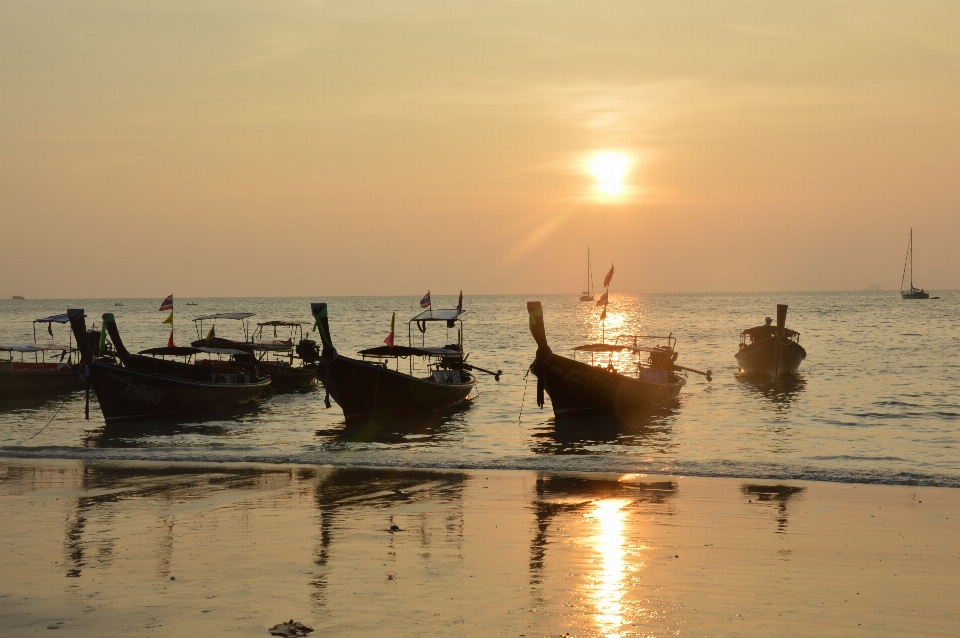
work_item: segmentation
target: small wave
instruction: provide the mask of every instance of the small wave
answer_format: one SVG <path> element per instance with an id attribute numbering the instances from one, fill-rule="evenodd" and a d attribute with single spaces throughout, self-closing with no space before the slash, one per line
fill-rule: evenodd
<path id="1" fill-rule="evenodd" d="M 421 460 L 404 454 L 360 455 L 323 450 L 283 454 L 264 454 L 261 450 L 221 449 L 192 452 L 181 448 L 164 449 L 47 447 L 41 448 L 0 447 L 0 458 L 77 460 L 82 461 L 143 461 L 210 464 L 227 463 L 302 465 L 317 465 L 341 467 L 378 467 L 447 470 L 516 470 L 558 472 L 611 473 L 642 473 L 663 475 L 775 480 L 802 480 L 827 482 L 948 487 L 960 488 L 960 475 L 953 475 L 912 471 L 822 467 L 720 460 L 699 462 L 677 461 L 621 456 L 585 455 L 499 458 L 481 461 L 465 461 L 456 458 Z M 823 460 L 852 461 L 903 461 L 895 457 L 867 457 L 838 456 L 817 458 Z"/>

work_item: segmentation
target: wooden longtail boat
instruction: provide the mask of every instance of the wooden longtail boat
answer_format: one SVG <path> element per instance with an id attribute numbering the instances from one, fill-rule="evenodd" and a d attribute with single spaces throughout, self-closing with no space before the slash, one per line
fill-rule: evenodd
<path id="1" fill-rule="evenodd" d="M 33 396 L 46 394 L 53 395 L 64 392 L 82 389 L 86 383 L 80 378 L 80 364 L 73 360 L 74 349 L 71 336 L 69 345 L 60 345 L 53 343 L 38 343 L 36 337 L 36 323 L 46 324 L 52 337 L 52 323 L 66 324 L 68 320 L 65 314 L 46 317 L 34 320 L 34 343 L 0 343 L 0 356 L 7 355 L 6 360 L 0 359 L 0 398 L 17 398 L 27 395 Z M 32 360 L 26 360 L 26 355 L 32 355 Z"/>
<path id="2" fill-rule="evenodd" d="M 326 303 L 315 303 L 310 306 L 315 319 L 314 328 L 320 332 L 322 346 L 318 376 L 328 392 L 341 408 L 348 422 L 383 415 L 395 415 L 431 412 L 452 406 L 465 400 L 477 383 L 471 371 L 479 371 L 494 375 L 499 380 L 500 371 L 492 372 L 467 364 L 462 348 L 462 334 L 461 309 L 425 311 L 408 322 L 408 346 L 381 346 L 360 351 L 361 360 L 344 357 L 337 352 L 331 341 Z M 425 333 L 427 323 L 443 320 L 449 329 L 459 324 L 458 343 L 439 347 L 412 346 L 412 327 L 416 323 L 421 332 Z M 423 376 L 416 376 L 416 360 L 427 361 Z M 409 359 L 409 374 L 399 371 L 399 358 Z M 389 369 L 392 361 L 396 369 Z"/>
<path id="3" fill-rule="evenodd" d="M 199 338 L 190 344 L 195 347 L 231 348 L 248 352 L 256 358 L 256 362 L 262 374 L 270 376 L 272 390 L 276 392 L 287 392 L 308 389 L 315 385 L 319 358 L 319 349 L 315 341 L 303 339 L 303 331 L 301 322 L 275 321 L 259 323 L 251 335 L 245 321 L 254 313 L 225 313 L 200 317 L 194 320 Z M 244 337 L 242 341 L 217 337 L 215 324 L 203 338 L 202 321 L 214 321 L 219 320 L 239 320 L 243 326 Z M 287 339 L 278 338 L 277 329 L 283 327 L 291 329 Z M 273 327 L 273 338 L 264 335 L 264 328 Z M 294 366 L 294 358 L 299 358 L 302 363 Z"/>
<path id="4" fill-rule="evenodd" d="M 163 417 L 231 408 L 258 399 L 270 385 L 270 379 L 259 375 L 249 353 L 232 349 L 170 347 L 149 349 L 135 355 L 128 352 L 123 344 L 113 314 L 103 314 L 104 327 L 109 335 L 116 357 L 111 354 L 96 356 L 90 344 L 82 338 L 86 333 L 83 309 L 70 309 L 68 313 L 71 326 L 80 346 L 85 373 L 96 393 L 105 422 Z M 219 359 L 195 360 L 198 354 L 214 355 Z M 184 361 L 164 357 L 183 357 Z"/>
<path id="5" fill-rule="evenodd" d="M 806 351 L 799 343 L 799 333 L 785 328 L 788 305 L 777 304 L 777 325 L 775 329 L 771 324 L 773 319 L 767 317 L 765 325 L 747 329 L 741 332 L 739 350 L 735 356 L 742 375 L 761 376 L 775 380 L 796 374 L 800 364 L 806 356 Z"/>
<path id="6" fill-rule="evenodd" d="M 682 371 L 696 372 L 711 379 L 710 371 L 704 372 L 676 365 L 675 339 L 671 335 L 666 337 L 649 335 L 624 335 L 613 344 L 589 344 L 575 348 L 575 357 L 571 359 L 554 353 L 547 344 L 541 302 L 535 301 L 527 303 L 530 320 L 530 330 L 538 346 L 536 357 L 530 368 L 537 379 L 537 405 L 544 406 L 544 393 L 550 397 L 555 414 L 592 410 L 625 415 L 676 400 L 687 380 L 676 373 Z M 588 352 L 593 358 L 599 353 L 626 353 L 638 355 L 636 376 L 630 376 L 619 371 L 611 364 L 604 368 L 576 360 L 577 352 Z M 640 343 L 644 339 L 665 340 L 667 345 L 647 346 Z M 646 366 L 638 360 L 644 354 L 648 355 Z"/>

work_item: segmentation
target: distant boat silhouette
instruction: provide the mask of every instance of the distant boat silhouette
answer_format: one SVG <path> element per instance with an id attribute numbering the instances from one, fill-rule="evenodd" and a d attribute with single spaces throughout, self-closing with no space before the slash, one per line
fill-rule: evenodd
<path id="1" fill-rule="evenodd" d="M 904 268 L 901 284 L 901 293 L 902 299 L 927 299 L 931 296 L 921 288 L 916 288 L 913 283 L 913 255 L 912 228 L 911 228 Z M 910 269 L 910 286 L 909 290 L 904 290 L 903 288 L 908 262 Z"/>
<path id="2" fill-rule="evenodd" d="M 592 267 L 589 246 L 588 248 L 587 278 L 587 290 L 581 294 L 580 301 L 588 302 L 594 300 L 592 280 Z"/>
<path id="3" fill-rule="evenodd" d="M 25 297 L 23 296 L 17 295 L 13 295 L 12 298 L 14 300 L 25 300 Z"/>

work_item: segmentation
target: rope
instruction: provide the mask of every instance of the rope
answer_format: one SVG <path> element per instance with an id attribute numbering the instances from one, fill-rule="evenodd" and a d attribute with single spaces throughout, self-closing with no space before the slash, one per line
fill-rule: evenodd
<path id="1" fill-rule="evenodd" d="M 45 430 L 51 424 L 67 401 L 70 397 L 66 397 L 60 405 L 55 413 L 48 423 L 36 433 L 20 442 L 18 445 L 20 445 L 34 438 Z"/>
<path id="2" fill-rule="evenodd" d="M 525 382 L 521 405 L 520 412 L 518 416 L 518 427 L 522 426 L 521 425 L 522 415 L 525 399 L 525 395 L 528 383 L 529 367 L 524 377 Z"/>

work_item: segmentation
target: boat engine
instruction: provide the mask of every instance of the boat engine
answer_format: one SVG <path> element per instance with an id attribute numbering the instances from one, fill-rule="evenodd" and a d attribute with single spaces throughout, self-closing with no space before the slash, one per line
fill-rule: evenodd
<path id="1" fill-rule="evenodd" d="M 320 359 L 320 350 L 317 345 L 316 341 L 305 339 L 299 341 L 296 347 L 296 353 L 299 358 L 307 364 L 312 364 L 318 362 Z"/>

